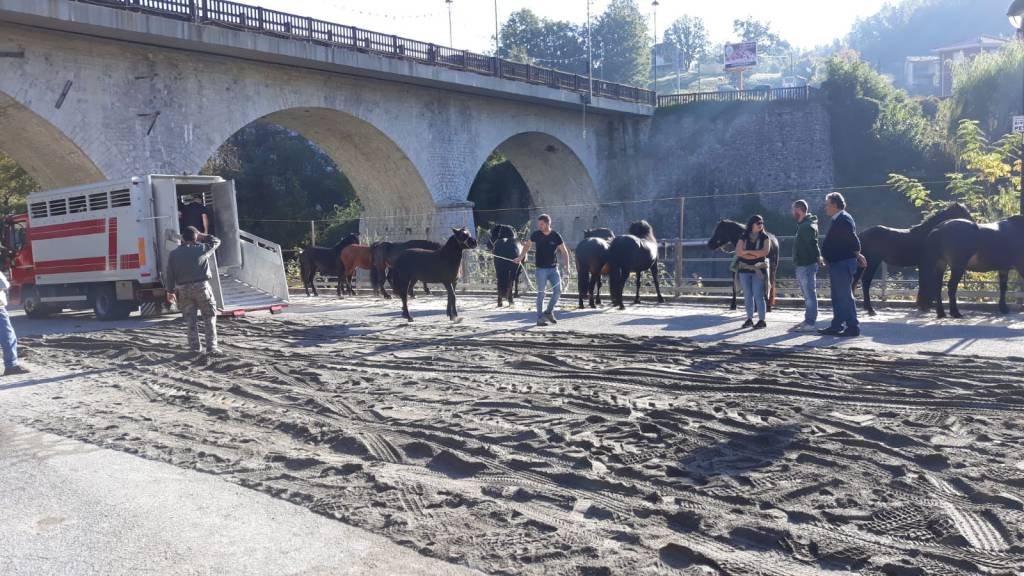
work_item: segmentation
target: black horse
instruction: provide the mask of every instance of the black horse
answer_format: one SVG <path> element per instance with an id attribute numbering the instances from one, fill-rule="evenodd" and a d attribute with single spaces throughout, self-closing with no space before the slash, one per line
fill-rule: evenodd
<path id="1" fill-rule="evenodd" d="M 578 280 L 579 308 L 584 308 L 584 299 L 588 297 L 590 308 L 594 308 L 601 303 L 600 293 L 602 274 L 609 274 L 608 263 L 611 243 L 615 238 L 614 232 L 606 228 L 587 229 L 584 234 L 584 239 L 578 244 L 575 252 Z"/>
<path id="2" fill-rule="evenodd" d="M 928 236 L 937 226 L 949 220 L 960 219 L 974 221 L 968 209 L 961 204 L 955 203 L 925 219 L 922 223 L 908 229 L 898 229 L 881 226 L 876 226 L 869 228 L 860 234 L 862 252 L 866 258 L 868 264 L 861 279 L 865 308 L 870 316 L 877 315 L 871 303 L 870 291 L 872 282 L 877 271 L 883 261 L 889 265 L 900 267 L 920 267 L 925 251 L 925 243 Z M 919 294 L 918 305 L 922 304 Z"/>
<path id="3" fill-rule="evenodd" d="M 518 297 L 518 285 L 522 270 L 522 266 L 514 261 L 522 251 L 523 245 L 519 241 L 515 229 L 508 225 L 496 224 L 490 232 L 491 253 L 495 256 L 494 261 L 498 298 L 498 307 L 503 307 L 503 299 L 507 299 L 511 307 L 514 303 L 514 298 Z"/>
<path id="4" fill-rule="evenodd" d="M 466 228 L 452 228 L 453 234 L 442 248 L 438 250 L 410 249 L 404 252 L 396 259 L 391 268 L 391 277 L 402 301 L 402 316 L 411 322 L 413 319 L 408 309 L 408 295 L 411 287 L 418 281 L 443 284 L 448 294 L 447 315 L 454 322 L 459 321 L 454 288 L 461 267 L 463 250 L 471 250 L 477 248 L 477 242 L 470 234 Z"/>
<path id="5" fill-rule="evenodd" d="M 407 250 L 412 249 L 437 250 L 441 248 L 441 244 L 427 240 L 411 240 L 406 242 L 396 243 L 384 241 L 375 243 L 371 246 L 373 262 L 373 269 L 371 273 L 371 280 L 375 293 L 380 293 L 386 300 L 391 298 L 385 287 L 385 282 L 391 281 L 393 290 L 395 286 L 389 275 L 389 269 L 400 255 Z M 427 285 L 424 281 L 423 288 L 425 294 L 431 294 Z"/>
<path id="6" fill-rule="evenodd" d="M 332 276 L 339 277 L 339 286 L 341 282 L 340 275 L 340 253 L 347 246 L 358 242 L 359 234 L 353 232 L 332 247 L 320 247 L 312 246 L 304 249 L 299 253 L 300 276 L 307 296 L 312 292 L 313 296 L 319 296 L 314 281 L 317 270 L 324 276 Z"/>
<path id="7" fill-rule="evenodd" d="M 735 221 L 723 219 L 719 221 L 707 245 L 709 250 L 721 250 L 725 252 L 734 252 L 738 242 L 745 233 L 745 226 Z M 776 297 L 776 285 L 777 275 L 780 263 L 780 246 L 777 237 L 771 234 L 767 234 L 770 242 L 770 249 L 768 258 L 769 268 L 769 281 L 766 287 L 766 309 L 770 313 L 775 305 Z M 737 304 L 738 270 L 733 272 L 731 310 L 736 310 Z"/>
<path id="8" fill-rule="evenodd" d="M 610 287 L 612 304 L 621 310 L 625 309 L 623 298 L 624 287 L 631 273 L 636 273 L 636 291 L 635 304 L 640 304 L 640 289 L 642 272 L 648 270 L 652 273 L 657 296 L 658 303 L 664 302 L 660 289 L 658 270 L 658 246 L 651 225 L 644 220 L 630 224 L 627 235 L 614 238 L 610 244 L 608 262 Z"/>
<path id="9" fill-rule="evenodd" d="M 971 220 L 963 219 L 950 220 L 938 226 L 927 236 L 925 254 L 921 264 L 920 289 L 920 299 L 924 305 L 936 304 L 938 318 L 946 317 L 941 295 L 942 283 L 947 266 L 951 271 L 951 276 L 947 287 L 950 304 L 950 315 L 957 319 L 962 317 L 957 304 L 957 289 L 966 271 L 988 272 L 999 271 L 1000 290 L 999 311 L 1004 314 L 1010 313 L 1006 300 L 1009 271 L 1014 268 L 1024 278 L 1024 216 L 1015 216 L 990 224 L 978 224 Z"/>

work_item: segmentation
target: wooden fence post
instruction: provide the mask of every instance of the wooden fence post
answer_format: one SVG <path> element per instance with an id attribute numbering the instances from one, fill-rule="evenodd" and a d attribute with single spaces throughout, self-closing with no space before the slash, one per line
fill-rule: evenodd
<path id="1" fill-rule="evenodd" d="M 675 248 L 675 266 L 674 277 L 675 289 L 674 293 L 677 298 L 681 296 L 682 292 L 683 272 L 683 244 L 685 217 L 685 197 L 679 198 L 679 225 Z"/>

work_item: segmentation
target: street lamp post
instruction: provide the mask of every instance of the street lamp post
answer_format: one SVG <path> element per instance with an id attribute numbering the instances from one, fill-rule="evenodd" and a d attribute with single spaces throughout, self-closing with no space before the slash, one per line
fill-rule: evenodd
<path id="1" fill-rule="evenodd" d="M 657 9 L 659 5 L 658 0 L 652 0 L 653 18 L 653 35 L 652 58 L 652 90 L 657 90 L 657 58 L 656 54 L 658 41 L 657 14 Z"/>
<path id="2" fill-rule="evenodd" d="M 1007 15 L 1011 24 L 1017 31 L 1018 40 L 1024 42 L 1024 0 L 1015 0 L 1008 10 Z M 1024 164 L 1022 164 L 1021 177 L 1020 175 L 1021 193 L 1019 208 L 1019 213 L 1024 216 Z M 1024 163 L 1024 132 L 1021 135 L 1021 162 Z M 1024 114 L 1024 102 L 1022 102 L 1022 114 Z M 1022 98 L 1024 98 L 1024 88 L 1022 88 Z M 1024 73 L 1021 77 L 1024 78 Z"/>
<path id="3" fill-rule="evenodd" d="M 453 0 L 445 0 L 447 7 L 448 11 L 449 31 L 449 47 L 454 48 L 453 38 L 452 15 L 452 6 Z"/>
<path id="4" fill-rule="evenodd" d="M 500 43 L 499 20 L 498 1 L 494 0 L 495 29 L 495 56 L 500 58 Z"/>

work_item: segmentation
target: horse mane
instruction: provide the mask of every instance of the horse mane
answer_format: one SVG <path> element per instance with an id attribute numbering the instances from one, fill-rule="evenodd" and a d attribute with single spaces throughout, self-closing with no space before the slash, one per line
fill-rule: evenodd
<path id="1" fill-rule="evenodd" d="M 632 223 L 629 227 L 628 234 L 634 236 L 645 239 L 654 240 L 653 227 L 645 220 L 641 220 Z"/>
<path id="2" fill-rule="evenodd" d="M 490 236 L 493 243 L 500 239 L 507 239 L 516 240 L 518 237 L 516 230 L 511 226 L 503 224 L 495 224 L 490 231 Z"/>
<path id="3" fill-rule="evenodd" d="M 607 228 L 595 228 L 593 229 L 589 229 L 584 232 L 584 239 L 595 238 L 599 238 L 609 240 L 615 239 L 615 235 L 613 231 Z"/>
<path id="4" fill-rule="evenodd" d="M 943 209 L 932 214 L 920 223 L 910 228 L 910 233 L 926 233 L 930 231 L 940 224 L 951 219 L 964 217 L 964 215 L 972 221 L 974 221 L 973 217 L 964 205 L 960 203 L 953 203 Z"/>
<path id="5" fill-rule="evenodd" d="M 339 252 L 347 246 L 358 242 L 359 237 L 358 233 L 353 233 L 346 236 L 331 248 L 331 252 Z"/>

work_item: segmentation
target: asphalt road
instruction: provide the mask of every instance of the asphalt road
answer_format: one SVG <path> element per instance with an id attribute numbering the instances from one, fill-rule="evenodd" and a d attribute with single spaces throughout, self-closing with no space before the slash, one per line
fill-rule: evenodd
<path id="1" fill-rule="evenodd" d="M 0 573 L 8 576 L 157 574 L 164 575 L 402 575 L 425 574 L 470 575 L 478 572 L 424 557 L 385 538 L 315 514 L 302 507 L 203 474 L 9 424 L 1 424 L 0 437 Z M 0 406 L 10 407 L 18 390 L 0 391 Z"/>

